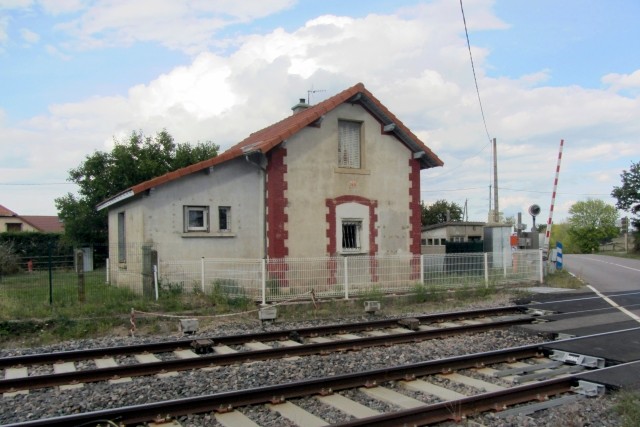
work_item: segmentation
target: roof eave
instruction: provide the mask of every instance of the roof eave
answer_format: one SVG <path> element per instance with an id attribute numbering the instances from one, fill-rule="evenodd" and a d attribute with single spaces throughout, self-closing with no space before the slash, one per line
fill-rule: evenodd
<path id="1" fill-rule="evenodd" d="M 110 207 L 118 203 L 128 199 L 135 195 L 134 190 L 130 189 L 123 192 L 97 205 L 96 208 L 97 211 Z"/>

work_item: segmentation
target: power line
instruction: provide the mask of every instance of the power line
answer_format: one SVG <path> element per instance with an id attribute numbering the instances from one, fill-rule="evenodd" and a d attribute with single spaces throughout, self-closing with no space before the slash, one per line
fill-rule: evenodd
<path id="1" fill-rule="evenodd" d="M 485 117 L 483 106 L 481 100 L 476 74 L 470 43 L 464 11 L 462 0 L 460 0 L 460 4 L 462 15 L 465 31 L 466 38 L 471 64 L 475 86 L 481 113 L 484 126 L 485 130 L 489 143 L 491 143 L 491 138 L 488 129 Z"/>
<path id="2" fill-rule="evenodd" d="M 478 187 L 474 187 L 456 188 L 433 190 L 421 190 L 421 193 L 437 193 L 444 192 L 463 191 L 470 190 L 487 189 L 483 186 Z M 525 189 L 519 189 L 504 187 L 500 187 L 501 190 L 515 191 L 522 192 L 530 193 L 551 194 L 552 191 L 531 190 Z M 567 195 L 574 196 L 611 196 L 607 193 L 577 193 L 557 192 L 557 194 Z"/>
<path id="3" fill-rule="evenodd" d="M 39 186 L 58 185 L 77 185 L 76 183 L 68 182 L 55 182 L 51 183 L 0 183 L 0 186 Z"/>
<path id="4" fill-rule="evenodd" d="M 462 0 L 460 0 L 460 4 L 462 15 L 466 38 L 470 59 L 471 66 L 478 100 L 485 132 L 488 139 L 488 143 L 484 146 L 478 152 L 471 156 L 461 161 L 461 163 L 457 166 L 444 172 L 443 174 L 447 174 L 452 172 L 458 169 L 463 166 L 465 161 L 476 157 L 483 152 L 492 142 L 488 129 L 487 125 L 483 106 L 481 100 L 477 78 L 470 43 L 464 11 Z"/>

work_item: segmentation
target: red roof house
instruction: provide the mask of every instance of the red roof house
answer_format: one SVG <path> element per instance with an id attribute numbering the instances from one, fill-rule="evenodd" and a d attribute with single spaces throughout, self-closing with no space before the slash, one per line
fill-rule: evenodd
<path id="1" fill-rule="evenodd" d="M 302 98 L 288 117 L 250 135 L 218 156 L 135 185 L 99 204 L 97 209 L 108 209 L 109 223 L 110 259 L 117 260 L 120 268 L 125 268 L 131 253 L 126 253 L 130 244 L 153 245 L 162 259 L 197 259 L 201 257 L 236 258 L 282 258 L 339 255 L 420 254 L 420 170 L 444 165 L 442 161 L 362 84 L 359 83 L 315 105 L 307 105 Z"/>

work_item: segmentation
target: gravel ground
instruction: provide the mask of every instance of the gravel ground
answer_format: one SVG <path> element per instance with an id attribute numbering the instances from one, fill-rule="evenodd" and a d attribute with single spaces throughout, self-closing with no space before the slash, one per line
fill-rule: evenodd
<path id="1" fill-rule="evenodd" d="M 14 423 L 37 419 L 146 403 L 242 389 L 374 369 L 540 342 L 543 339 L 518 330 L 504 330 L 388 347 L 370 348 L 359 351 L 281 360 L 266 361 L 243 365 L 217 367 L 213 369 L 182 372 L 176 376 L 159 378 L 155 376 L 135 378 L 130 382 L 112 385 L 105 383 L 85 384 L 82 388 L 71 390 L 43 389 L 0 399 L 0 424 Z M 489 427 L 527 426 L 531 427 L 554 426 L 618 426 L 620 422 L 611 410 L 615 397 L 585 399 L 558 410 L 550 410 L 529 416 L 521 416 L 502 419 L 495 414 L 488 414 L 464 421 L 458 425 L 483 425 Z M 177 337 L 106 337 L 99 339 L 67 342 L 43 348 L 0 350 L 0 357 L 20 354 L 59 351 L 169 340 Z M 268 330 L 309 327 L 324 322 L 279 323 L 262 326 L 226 323 L 216 328 L 215 335 L 257 332 L 264 328 Z M 295 425 L 263 405 L 241 408 L 243 413 L 260 425 L 284 427 Z M 297 404 L 330 422 L 347 421 L 348 416 L 312 398 L 294 400 Z M 179 418 L 183 426 L 221 426 L 211 413 Z M 358 390 L 351 390 L 342 394 L 368 406 L 373 403 L 371 398 Z M 389 409 L 389 404 L 378 402 L 371 407 L 381 411 Z M 364 320 L 362 318 L 334 319 L 330 323 Z M 457 392 L 469 391 L 467 387 L 457 385 Z M 391 388 L 402 390 L 397 384 L 387 384 Z M 415 398 L 420 398 L 420 393 L 407 393 Z M 47 366 L 42 372 L 51 371 Z"/>

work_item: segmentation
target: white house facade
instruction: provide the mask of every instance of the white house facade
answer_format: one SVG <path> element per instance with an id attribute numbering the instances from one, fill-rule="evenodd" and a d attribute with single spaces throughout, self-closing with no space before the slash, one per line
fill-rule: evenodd
<path id="1" fill-rule="evenodd" d="M 420 170 L 443 165 L 441 160 L 360 83 L 350 88 L 314 106 L 301 102 L 293 108 L 294 114 L 250 136 L 218 156 L 134 186 L 101 203 L 97 209 L 108 209 L 111 268 L 126 268 L 132 254 L 126 253 L 131 244 L 151 245 L 162 259 L 237 258 L 300 258 L 343 255 L 419 254 L 421 234 L 420 211 Z"/>

